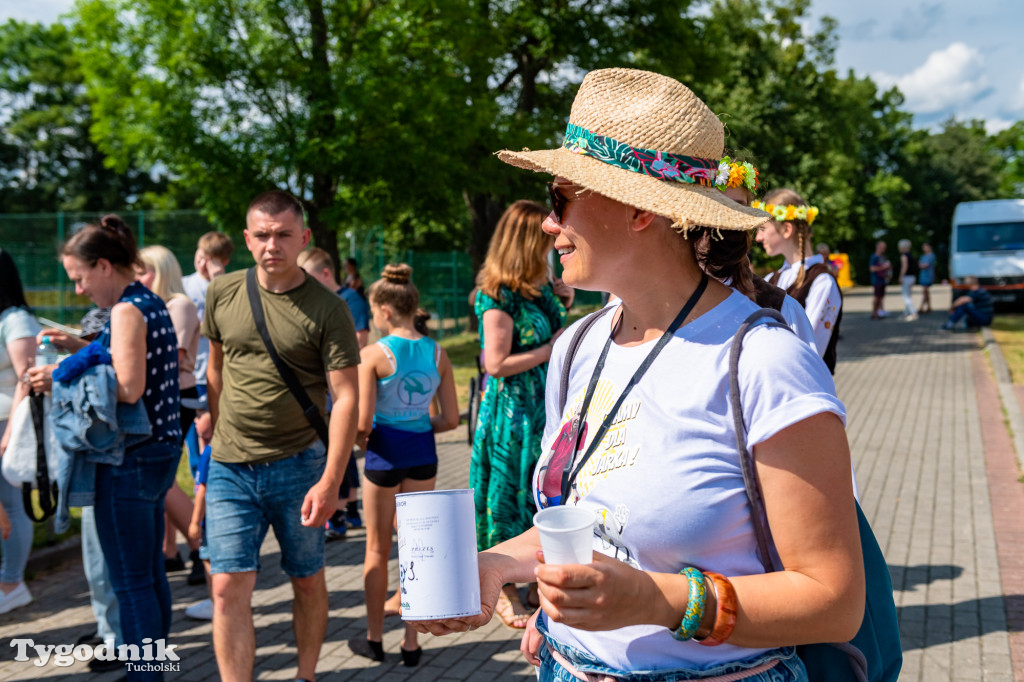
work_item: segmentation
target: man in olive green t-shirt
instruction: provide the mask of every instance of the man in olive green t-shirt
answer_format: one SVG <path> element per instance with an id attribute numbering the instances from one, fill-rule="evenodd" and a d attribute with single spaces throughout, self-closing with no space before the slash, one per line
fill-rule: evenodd
<path id="1" fill-rule="evenodd" d="M 270 191 L 255 198 L 246 213 L 245 241 L 256 262 L 256 279 L 270 337 L 280 358 L 290 366 L 324 418 L 327 390 L 334 400 L 328 423 L 329 441 L 326 450 L 270 358 L 255 325 L 246 289 L 245 272 L 230 273 L 210 282 L 202 331 L 210 340 L 210 356 L 207 370 L 209 406 L 214 429 L 206 498 L 206 529 L 212 577 L 214 647 L 222 680 L 252 680 L 255 649 L 251 599 L 259 566 L 259 549 L 270 525 L 281 547 L 281 566 L 292 580 L 295 602 L 293 611 L 298 655 L 297 678 L 313 680 L 327 624 L 328 598 L 324 573 L 324 523 L 336 510 L 337 494 L 355 438 L 358 395 L 356 366 L 360 358 L 352 317 L 343 301 L 297 267 L 298 256 L 311 240 L 298 199 L 282 191 Z"/>

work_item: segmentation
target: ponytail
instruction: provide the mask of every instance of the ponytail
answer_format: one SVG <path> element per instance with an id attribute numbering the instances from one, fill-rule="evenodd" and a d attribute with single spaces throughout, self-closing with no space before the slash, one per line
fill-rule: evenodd
<path id="1" fill-rule="evenodd" d="M 709 275 L 721 281 L 731 281 L 730 286 L 751 299 L 755 292 L 751 266 L 748 255 L 750 246 L 750 233 L 743 230 L 715 230 L 705 227 L 698 227 L 687 230 L 686 238 L 691 242 L 698 265 Z"/>

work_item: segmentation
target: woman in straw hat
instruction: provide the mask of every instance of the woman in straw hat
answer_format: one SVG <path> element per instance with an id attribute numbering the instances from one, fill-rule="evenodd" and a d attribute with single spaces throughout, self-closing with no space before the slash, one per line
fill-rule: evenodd
<path id="1" fill-rule="evenodd" d="M 542 564 L 536 528 L 480 554 L 482 614 L 469 618 L 419 623 L 421 629 L 437 634 L 472 629 L 490 620 L 502 584 L 537 579 L 543 613 L 524 637 L 522 651 L 541 668 L 540 680 L 606 679 L 661 680 L 711 679 L 806 680 L 806 672 L 792 645 L 849 639 L 857 632 L 864 610 L 864 580 L 842 405 L 835 396 L 832 379 L 812 350 L 786 329 L 758 325 L 747 335 L 739 365 L 739 394 L 777 553 L 785 570 L 766 575 L 759 559 L 729 403 L 729 350 L 736 331 L 757 306 L 747 298 L 749 231 L 766 221 L 765 213 L 733 203 L 713 186 L 724 143 L 722 123 L 688 89 L 672 79 L 641 71 L 615 69 L 592 72 L 585 78 L 574 103 L 564 145 L 559 150 L 499 152 L 500 159 L 515 166 L 553 174 L 553 209 L 542 228 L 554 237 L 567 285 L 611 292 L 621 301 L 586 333 L 569 364 L 565 408 L 559 410 L 559 381 L 575 331 L 570 328 L 554 346 L 549 375 L 544 453 L 534 480 L 538 506 L 573 505 L 594 512 L 594 562 L 583 565 Z M 732 280 L 738 292 L 705 275 Z"/>

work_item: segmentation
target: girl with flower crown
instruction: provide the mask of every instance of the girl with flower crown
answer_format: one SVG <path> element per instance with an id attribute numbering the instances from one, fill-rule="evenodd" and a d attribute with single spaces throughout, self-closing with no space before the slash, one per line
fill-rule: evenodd
<path id="1" fill-rule="evenodd" d="M 814 253 L 811 238 L 811 226 L 818 213 L 818 208 L 809 205 L 795 190 L 780 188 L 766 194 L 763 201 L 752 203 L 774 217 L 758 229 L 756 239 L 762 245 L 769 256 L 784 255 L 785 261 L 782 267 L 764 279 L 781 288 L 803 305 L 814 330 L 815 346 L 829 368 L 834 374 L 836 361 L 836 345 L 842 313 L 842 296 L 830 266 L 820 254 Z"/>

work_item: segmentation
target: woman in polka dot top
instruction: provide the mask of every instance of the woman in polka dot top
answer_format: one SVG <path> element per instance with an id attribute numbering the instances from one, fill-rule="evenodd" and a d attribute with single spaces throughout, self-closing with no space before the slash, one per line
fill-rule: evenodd
<path id="1" fill-rule="evenodd" d="M 112 307 L 110 320 L 96 340 L 109 349 L 116 377 L 117 402 L 132 403 L 142 400 L 153 429 L 149 439 L 127 447 L 121 466 L 97 465 L 94 508 L 98 535 L 119 603 L 124 643 L 142 647 L 144 638 L 167 640 L 171 618 L 171 597 L 164 569 L 163 543 L 164 529 L 164 497 L 174 480 L 181 449 L 177 337 L 167 308 L 160 298 L 134 280 L 138 254 L 132 232 L 118 216 L 109 215 L 77 232 L 62 249 L 62 262 L 79 295 L 86 295 L 100 307 Z M 75 338 L 52 332 L 53 343 L 74 350 L 81 345 Z M 162 673 L 127 670 L 127 679 L 162 679 Z"/>

